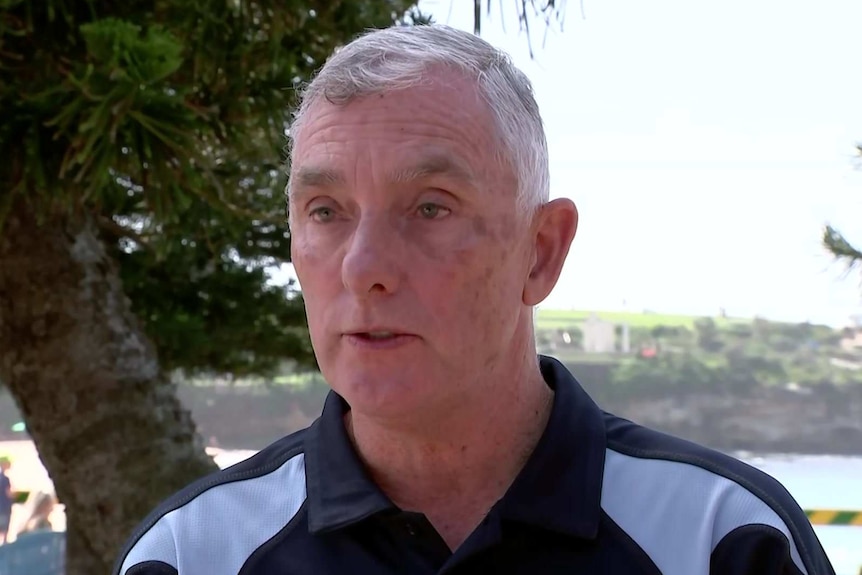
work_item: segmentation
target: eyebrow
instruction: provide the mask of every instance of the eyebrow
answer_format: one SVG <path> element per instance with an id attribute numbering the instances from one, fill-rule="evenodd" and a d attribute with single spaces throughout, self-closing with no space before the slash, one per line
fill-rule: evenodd
<path id="1" fill-rule="evenodd" d="M 471 185 L 475 185 L 475 178 L 470 170 L 460 162 L 453 158 L 443 155 L 425 157 L 412 166 L 396 169 L 388 174 L 388 180 L 393 183 L 404 184 L 438 176 L 459 180 Z M 298 169 L 291 177 L 291 188 L 325 188 L 345 184 L 345 177 L 341 171 L 323 166 L 305 166 Z"/>
<path id="2" fill-rule="evenodd" d="M 475 178 L 470 170 L 460 162 L 448 156 L 441 155 L 424 158 L 414 165 L 396 170 L 389 174 L 389 179 L 395 183 L 409 183 L 432 177 L 439 176 L 460 180 L 470 184 L 474 184 Z"/>
<path id="3" fill-rule="evenodd" d="M 291 187 L 295 186 L 313 188 L 321 188 L 344 183 L 344 178 L 339 171 L 323 167 L 309 166 L 311 167 L 300 167 L 291 177 Z"/>

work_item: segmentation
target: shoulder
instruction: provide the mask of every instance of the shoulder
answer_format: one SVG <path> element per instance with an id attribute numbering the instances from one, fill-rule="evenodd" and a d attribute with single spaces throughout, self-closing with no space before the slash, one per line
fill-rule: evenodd
<path id="1" fill-rule="evenodd" d="M 137 528 L 119 557 L 114 570 L 115 575 L 135 573 L 134 566 L 145 564 L 162 566 L 152 573 L 186 573 L 182 566 L 194 566 L 193 572 L 236 573 L 251 554 L 297 516 L 306 498 L 305 470 L 303 446 L 306 429 L 278 441 L 246 460 L 196 481 L 160 504 Z"/>
<path id="2" fill-rule="evenodd" d="M 832 570 L 805 514 L 790 494 L 777 480 L 755 468 L 725 454 L 639 426 L 606 413 L 607 446 L 601 505 L 605 513 L 646 551 L 663 573 L 706 573 L 716 561 L 724 561 L 721 555 L 729 546 L 738 551 L 745 548 L 745 543 L 759 541 L 757 548 L 785 549 L 786 560 L 795 570 L 773 571 L 779 573 L 831 574 Z M 736 559 L 746 561 L 741 552 Z"/>

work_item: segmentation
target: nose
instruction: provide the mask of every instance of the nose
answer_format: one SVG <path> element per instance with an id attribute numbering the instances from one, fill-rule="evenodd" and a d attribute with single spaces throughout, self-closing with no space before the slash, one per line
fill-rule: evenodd
<path id="1" fill-rule="evenodd" d="M 342 277 L 345 287 L 359 297 L 365 297 L 372 293 L 389 294 L 396 292 L 400 286 L 403 270 L 399 260 L 400 246 L 402 241 L 393 225 L 385 217 L 375 216 L 366 216 L 360 218 L 348 245 L 342 264 Z"/>

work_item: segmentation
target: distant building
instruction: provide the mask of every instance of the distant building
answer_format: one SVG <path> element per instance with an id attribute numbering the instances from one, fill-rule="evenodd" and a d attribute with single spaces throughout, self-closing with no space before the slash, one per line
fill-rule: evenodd
<path id="1" fill-rule="evenodd" d="M 857 352 L 862 350 L 862 315 L 857 314 L 849 316 L 849 325 L 843 329 L 843 336 L 840 342 L 841 349 L 846 352 Z"/>
<path id="2" fill-rule="evenodd" d="M 851 335 L 848 335 L 841 339 L 840 346 L 844 351 L 852 352 L 862 349 L 862 331 L 854 330 Z"/>
<path id="3" fill-rule="evenodd" d="M 594 313 L 587 317 L 581 326 L 583 337 L 583 348 L 586 353 L 612 353 L 617 352 L 615 328 L 616 327 L 614 323 L 601 319 Z"/>
<path id="4" fill-rule="evenodd" d="M 621 343 L 620 350 L 623 354 L 627 354 L 631 352 L 630 331 L 629 326 L 626 322 L 621 325 Z"/>
<path id="5" fill-rule="evenodd" d="M 620 326 L 621 340 L 617 345 L 617 325 L 612 322 L 602 319 L 593 313 L 581 325 L 581 332 L 583 333 L 584 351 L 588 353 L 615 353 L 619 351 L 628 354 L 631 346 L 629 340 L 629 327 L 626 323 Z"/>

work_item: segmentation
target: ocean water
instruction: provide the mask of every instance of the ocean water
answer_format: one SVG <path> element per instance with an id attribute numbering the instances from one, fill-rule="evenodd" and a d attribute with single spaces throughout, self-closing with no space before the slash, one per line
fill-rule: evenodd
<path id="1" fill-rule="evenodd" d="M 824 456 L 800 456 L 778 455 L 755 456 L 748 454 L 733 454 L 739 458 L 771 475 L 783 483 L 803 509 L 834 509 L 862 511 L 862 457 Z M 859 575 L 862 568 L 862 526 L 815 526 L 815 531 L 835 569 L 836 575 Z M 253 455 L 254 451 L 212 450 L 216 461 L 223 468 Z"/>
<path id="2" fill-rule="evenodd" d="M 771 475 L 783 483 L 788 490 L 804 509 L 837 509 L 862 511 L 862 457 L 816 456 L 792 456 L 771 455 L 762 457 L 740 456 L 745 461 Z M 862 569 L 862 526 L 815 526 L 815 531 L 832 563 L 837 575 L 859 575 Z"/>

